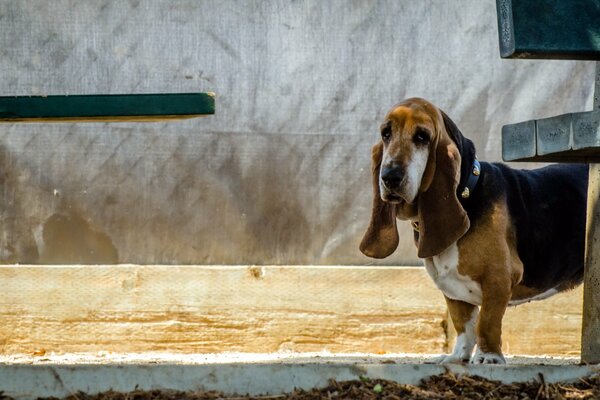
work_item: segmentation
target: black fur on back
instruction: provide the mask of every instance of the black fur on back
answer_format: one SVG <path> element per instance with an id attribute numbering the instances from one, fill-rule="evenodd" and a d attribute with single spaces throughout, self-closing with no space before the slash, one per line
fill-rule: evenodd
<path id="1" fill-rule="evenodd" d="M 571 287 L 582 282 L 584 269 L 585 237 L 588 179 L 588 164 L 557 164 L 533 170 L 517 170 L 500 163 L 481 162 L 481 174 L 478 182 L 469 199 L 460 199 L 469 217 L 472 229 L 488 213 L 491 205 L 499 201 L 505 201 L 516 233 L 517 247 L 518 254 L 524 266 L 523 285 L 544 291 L 555 287 L 559 289 Z M 447 130 L 457 145 L 461 154 L 461 178 L 457 193 L 461 192 L 470 173 L 475 155 L 475 148 L 472 142 L 464 136 L 447 116 L 443 114 Z"/>

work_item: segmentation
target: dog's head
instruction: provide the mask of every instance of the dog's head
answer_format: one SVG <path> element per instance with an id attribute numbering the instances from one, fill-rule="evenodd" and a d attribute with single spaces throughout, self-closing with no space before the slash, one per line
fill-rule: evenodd
<path id="1" fill-rule="evenodd" d="M 395 222 L 396 218 L 413 220 L 419 222 L 418 257 L 425 258 L 438 254 L 464 235 L 470 226 L 467 214 L 458 200 L 456 193 L 461 174 L 461 164 L 463 152 L 471 163 L 474 156 L 473 144 L 461 134 L 455 125 L 440 109 L 423 99 L 411 98 L 397 105 L 387 114 L 381 126 L 381 140 L 372 148 L 373 205 L 370 225 L 359 247 L 365 255 L 376 258 L 388 257 L 396 248 L 399 240 Z"/>

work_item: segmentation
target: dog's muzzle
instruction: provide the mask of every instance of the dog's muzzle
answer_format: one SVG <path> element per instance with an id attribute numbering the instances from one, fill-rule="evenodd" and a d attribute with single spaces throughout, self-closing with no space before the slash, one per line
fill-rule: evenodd
<path id="1" fill-rule="evenodd" d="M 381 189 L 381 196 L 384 201 L 395 203 L 406 201 L 399 192 L 405 178 L 405 173 L 403 168 L 399 167 L 386 167 L 382 169 L 380 177 Z"/>

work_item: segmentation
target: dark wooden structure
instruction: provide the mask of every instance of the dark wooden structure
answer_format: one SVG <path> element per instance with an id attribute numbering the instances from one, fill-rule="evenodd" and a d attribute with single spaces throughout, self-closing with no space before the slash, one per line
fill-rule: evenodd
<path id="1" fill-rule="evenodd" d="M 510 161 L 576 162 L 590 164 L 587 217 L 582 340 L 581 358 L 584 363 L 600 363 L 600 205 L 598 201 L 600 194 L 600 63 L 596 63 L 594 111 L 560 115 L 555 117 L 528 121 L 504 126 L 502 132 L 503 160 Z M 507 58 L 528 58 L 600 60 L 600 3 L 596 0 L 497 0 L 498 27 L 501 56 Z"/>
<path id="2" fill-rule="evenodd" d="M 128 94 L 106 95 L 62 95 L 40 96 L 10 96 L 0 97 L 0 122 L 71 122 L 152 121 L 189 118 L 215 113 L 215 102 L 213 93 L 165 93 L 163 94 Z"/>

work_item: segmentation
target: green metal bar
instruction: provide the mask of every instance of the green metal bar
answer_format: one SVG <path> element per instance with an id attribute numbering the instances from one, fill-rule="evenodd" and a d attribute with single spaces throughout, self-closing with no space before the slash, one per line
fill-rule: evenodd
<path id="1" fill-rule="evenodd" d="M 500 49 L 501 57 L 506 58 L 526 58 L 600 60 L 600 0 L 496 0 Z"/>
<path id="2" fill-rule="evenodd" d="M 38 96 L 10 96 L 0 97 L 0 122 L 52 122 L 75 121 L 82 122 L 91 121 L 158 121 L 168 119 L 179 119 L 214 114 L 215 110 L 215 101 L 213 93 L 167 93 L 164 94 L 78 95 Z"/>

